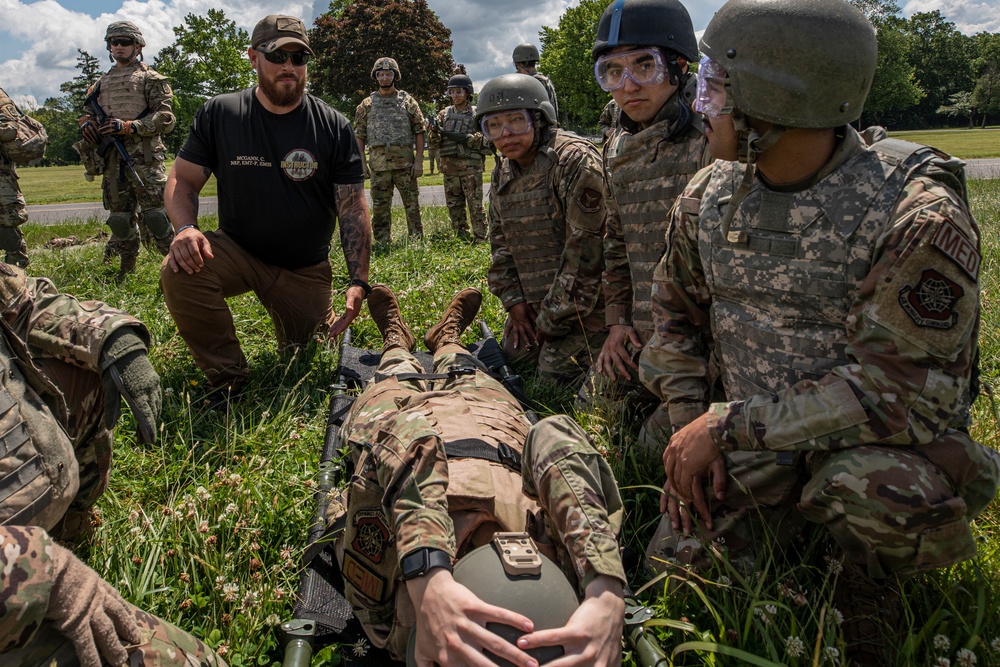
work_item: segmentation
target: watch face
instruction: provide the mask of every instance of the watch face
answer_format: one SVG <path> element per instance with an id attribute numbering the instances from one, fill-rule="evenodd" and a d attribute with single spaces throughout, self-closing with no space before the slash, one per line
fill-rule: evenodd
<path id="1" fill-rule="evenodd" d="M 428 549 L 424 548 L 411 553 L 405 557 L 402 562 L 402 574 L 405 581 L 425 574 L 426 570 Z"/>

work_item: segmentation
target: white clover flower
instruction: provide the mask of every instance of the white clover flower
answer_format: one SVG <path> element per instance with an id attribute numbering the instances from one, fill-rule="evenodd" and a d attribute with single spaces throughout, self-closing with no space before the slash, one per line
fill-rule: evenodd
<path id="1" fill-rule="evenodd" d="M 244 596 L 242 604 L 243 608 L 248 609 L 252 608 L 257 603 L 259 595 L 256 591 L 248 591 Z"/>
<path id="2" fill-rule="evenodd" d="M 837 659 L 840 657 L 840 653 L 839 649 L 833 646 L 828 646 L 825 650 L 826 655 L 828 659 L 832 662 L 836 663 Z"/>
<path id="3" fill-rule="evenodd" d="M 842 625 L 844 621 L 844 617 L 841 611 L 835 607 L 830 607 L 830 617 L 836 625 Z"/>
<path id="4" fill-rule="evenodd" d="M 996 652 L 1000 653 L 1000 637 L 998 637 L 993 639 L 990 645 L 992 650 Z"/>
<path id="5" fill-rule="evenodd" d="M 128 519 L 130 523 L 135 523 L 139 520 L 141 515 L 136 509 L 131 509 L 128 515 Z"/>
<path id="6" fill-rule="evenodd" d="M 754 614 L 766 625 L 770 624 L 771 619 L 767 612 L 761 607 L 754 607 Z"/>
<path id="7" fill-rule="evenodd" d="M 352 649 L 353 652 L 356 657 L 364 657 L 368 652 L 369 646 L 365 638 L 360 638 L 353 644 Z"/>
<path id="8" fill-rule="evenodd" d="M 972 667 L 977 664 L 977 658 L 974 652 L 967 648 L 963 648 L 958 650 L 955 657 L 957 665 L 960 667 Z"/>
<path id="9" fill-rule="evenodd" d="M 777 612 L 777 608 L 774 604 L 769 604 L 765 606 L 765 609 L 770 616 L 775 616 Z"/>
<path id="10" fill-rule="evenodd" d="M 222 585 L 222 592 L 224 596 L 224 600 L 227 602 L 232 602 L 236 601 L 239 591 L 239 585 L 233 582 L 228 582 Z"/>
<path id="11" fill-rule="evenodd" d="M 233 473 L 229 475 L 229 481 L 232 485 L 237 486 L 243 482 L 243 479 L 241 475 L 237 473 Z"/>
<path id="12" fill-rule="evenodd" d="M 226 506 L 224 511 L 226 515 L 232 515 L 236 514 L 238 510 L 238 506 L 234 503 L 230 503 Z"/>
<path id="13" fill-rule="evenodd" d="M 942 652 L 946 652 L 950 650 L 951 644 L 950 640 L 946 635 L 938 634 L 934 636 L 932 641 L 934 648 L 938 651 Z"/>
<path id="14" fill-rule="evenodd" d="M 797 658 L 803 656 L 806 649 L 805 642 L 797 636 L 789 636 L 786 640 L 786 652 L 790 658 Z"/>
<path id="15" fill-rule="evenodd" d="M 199 500 L 206 502 L 212 498 L 212 494 L 203 486 L 198 486 L 195 493 Z"/>
<path id="16" fill-rule="evenodd" d="M 951 667 L 951 661 L 946 657 L 939 657 L 933 667 Z"/>
<path id="17" fill-rule="evenodd" d="M 273 613 L 265 618 L 265 623 L 270 626 L 275 626 L 281 623 L 279 616 Z"/>
<path id="18" fill-rule="evenodd" d="M 224 575 L 218 575 L 215 579 L 216 586 L 219 587 L 223 586 L 226 582 L 226 579 Z"/>
<path id="19" fill-rule="evenodd" d="M 833 576 L 839 576 L 843 571 L 843 565 L 841 561 L 837 559 L 827 556 L 828 566 L 828 573 Z"/>
<path id="20" fill-rule="evenodd" d="M 722 575 L 719 579 L 719 583 L 727 587 L 732 585 L 732 581 L 731 580 L 728 576 Z"/>
<path id="21" fill-rule="evenodd" d="M 165 396 L 172 396 L 175 392 L 174 388 L 172 387 L 166 387 L 163 392 Z"/>
<path id="22" fill-rule="evenodd" d="M 142 531 L 142 526 L 137 525 L 130 528 L 130 533 L 134 535 L 139 535 Z"/>

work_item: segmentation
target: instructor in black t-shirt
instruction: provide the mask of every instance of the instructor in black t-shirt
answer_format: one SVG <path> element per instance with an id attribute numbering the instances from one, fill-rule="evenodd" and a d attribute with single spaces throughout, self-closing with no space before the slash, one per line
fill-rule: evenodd
<path id="1" fill-rule="evenodd" d="M 196 114 L 188 137 L 168 177 L 164 201 L 176 235 L 161 269 L 160 282 L 168 309 L 196 361 L 207 376 L 214 404 L 226 404 L 240 392 L 250 372 L 241 349 L 225 299 L 252 290 L 271 315 L 280 348 L 307 343 L 316 332 L 340 335 L 357 315 L 368 290 L 371 227 L 364 191 L 363 165 L 353 131 L 345 117 L 317 98 L 304 93 L 307 61 L 312 54 L 301 19 L 273 14 L 262 19 L 253 30 L 249 59 L 258 76 L 258 86 L 209 99 Z M 339 216 L 341 242 L 350 278 L 344 315 L 337 318 L 332 309 L 330 242 Z M 198 193 L 213 173 L 218 180 L 219 231 L 202 233 L 197 226 Z"/>

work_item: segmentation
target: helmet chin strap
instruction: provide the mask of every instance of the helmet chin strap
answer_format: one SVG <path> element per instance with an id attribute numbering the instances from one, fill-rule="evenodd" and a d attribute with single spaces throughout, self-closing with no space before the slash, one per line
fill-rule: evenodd
<path id="1" fill-rule="evenodd" d="M 756 158 L 765 151 L 774 146 L 787 130 L 786 126 L 772 125 L 762 135 L 750 126 L 745 115 L 737 109 L 733 110 L 733 123 L 739 140 L 738 155 L 739 161 L 747 165 L 741 182 L 727 206 L 727 209 L 721 221 L 721 229 L 728 242 L 736 244 L 747 244 L 748 236 L 745 229 L 732 229 L 731 226 L 737 211 L 742 203 L 750 193 L 755 173 Z"/>

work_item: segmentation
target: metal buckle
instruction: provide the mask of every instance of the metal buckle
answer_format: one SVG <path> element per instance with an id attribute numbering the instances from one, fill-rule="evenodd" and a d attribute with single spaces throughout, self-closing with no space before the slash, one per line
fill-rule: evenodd
<path id="1" fill-rule="evenodd" d="M 538 576 L 541 572 L 542 561 L 536 545 L 530 536 L 525 532 L 498 532 L 493 535 L 492 541 L 500 556 L 505 572 L 510 576 Z"/>

